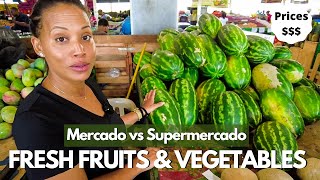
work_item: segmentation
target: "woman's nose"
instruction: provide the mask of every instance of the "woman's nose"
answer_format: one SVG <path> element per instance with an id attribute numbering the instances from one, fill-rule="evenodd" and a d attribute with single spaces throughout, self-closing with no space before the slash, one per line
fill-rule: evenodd
<path id="1" fill-rule="evenodd" d="M 74 51 L 73 55 L 77 57 L 80 57 L 85 55 L 86 54 L 85 51 L 84 46 L 79 42 L 75 42 L 74 45 Z"/>

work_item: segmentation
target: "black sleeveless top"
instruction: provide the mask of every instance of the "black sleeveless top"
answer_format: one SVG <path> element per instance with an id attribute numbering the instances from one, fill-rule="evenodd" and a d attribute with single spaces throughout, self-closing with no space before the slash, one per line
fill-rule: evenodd
<path id="1" fill-rule="evenodd" d="M 124 124 L 119 115 L 115 113 L 104 95 L 97 84 L 91 80 L 87 80 L 86 83 L 94 93 L 101 104 L 105 112 L 103 117 L 97 115 L 57 95 L 46 89 L 42 85 L 38 85 L 20 104 L 17 111 L 13 125 L 13 135 L 16 145 L 19 150 L 43 150 L 47 151 L 52 150 L 64 150 L 67 155 L 68 150 L 73 150 L 74 155 L 73 162 L 74 166 L 78 164 L 78 151 L 83 149 L 94 150 L 109 150 L 109 162 L 113 163 L 113 151 L 117 148 L 72 148 L 64 147 L 64 124 Z M 43 179 L 48 178 L 68 170 L 68 163 L 65 163 L 64 168 L 47 169 L 49 168 L 42 169 L 26 168 L 28 179 Z M 116 169 L 108 169 L 90 168 L 89 163 L 85 163 L 84 168 L 89 179 L 105 174 Z M 46 162 L 40 164 L 44 164 L 47 163 L 54 164 L 46 158 Z"/>

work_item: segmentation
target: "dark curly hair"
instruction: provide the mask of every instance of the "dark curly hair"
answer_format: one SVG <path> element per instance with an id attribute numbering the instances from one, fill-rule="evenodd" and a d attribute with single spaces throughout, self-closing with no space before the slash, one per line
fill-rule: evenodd
<path id="1" fill-rule="evenodd" d="M 86 12 L 86 8 L 85 7 L 81 2 L 80 0 L 39 0 L 34 4 L 33 8 L 32 13 L 30 17 L 30 29 L 32 33 L 35 37 L 39 37 L 40 33 L 39 29 L 41 29 L 41 20 L 43 12 L 47 9 L 57 5 L 58 4 L 69 4 L 78 7 L 85 12 Z"/>

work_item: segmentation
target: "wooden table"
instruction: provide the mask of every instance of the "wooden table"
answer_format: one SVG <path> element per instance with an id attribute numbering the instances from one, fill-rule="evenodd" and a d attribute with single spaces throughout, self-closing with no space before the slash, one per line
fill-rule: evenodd
<path id="1" fill-rule="evenodd" d="M 1 146 L 0 155 L 0 161 L 4 161 L 9 155 L 9 151 L 11 150 L 15 150 L 17 149 L 14 141 L 13 137 L 10 137 L 10 138 L 2 140 L 0 140 L 0 148 Z M 18 174 L 12 179 L 15 180 L 21 179 L 21 177 L 25 174 L 25 170 L 19 168 L 18 170 Z M 0 166 L 0 171 L 2 171 L 6 166 L 7 165 L 4 165 Z"/>

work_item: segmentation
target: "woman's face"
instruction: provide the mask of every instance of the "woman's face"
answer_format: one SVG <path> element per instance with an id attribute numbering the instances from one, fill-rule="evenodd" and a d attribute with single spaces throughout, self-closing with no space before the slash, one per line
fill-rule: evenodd
<path id="1" fill-rule="evenodd" d="M 92 32 L 90 26 L 90 22 L 86 13 L 82 10 L 74 5 L 63 4 L 59 4 L 44 11 L 42 15 L 42 22 L 40 32 L 39 40 L 40 49 L 44 54 L 49 67 L 49 74 L 50 74 L 63 80 L 72 81 L 84 81 L 89 77 L 95 62 L 95 44 L 92 37 Z"/>

